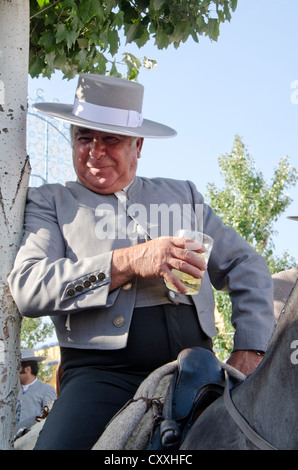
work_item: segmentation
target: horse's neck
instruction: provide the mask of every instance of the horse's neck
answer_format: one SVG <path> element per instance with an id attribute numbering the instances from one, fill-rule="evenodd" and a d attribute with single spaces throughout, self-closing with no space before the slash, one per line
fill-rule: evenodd
<path id="1" fill-rule="evenodd" d="M 293 359 L 293 342 L 298 340 L 298 286 L 294 294 L 278 324 L 264 359 L 254 373 L 247 377 L 245 381 L 233 394 L 233 400 L 238 409 L 250 424 L 262 435 L 274 445 L 283 448 L 296 441 L 297 446 L 297 421 L 298 399 L 297 389 L 298 383 L 298 366 Z"/>

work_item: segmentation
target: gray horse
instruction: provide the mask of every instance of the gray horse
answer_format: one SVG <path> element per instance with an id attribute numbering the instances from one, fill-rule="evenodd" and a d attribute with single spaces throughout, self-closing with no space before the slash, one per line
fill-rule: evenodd
<path id="1" fill-rule="evenodd" d="M 181 446 L 181 450 L 213 449 L 232 450 L 254 450 L 262 447 L 259 442 L 255 443 L 252 434 L 257 434 L 257 438 L 265 440 L 265 449 L 268 442 L 274 449 L 287 450 L 298 449 L 298 324 L 298 281 L 294 287 L 279 320 L 265 357 L 254 373 L 247 377 L 243 383 L 231 392 L 231 396 L 226 398 L 220 397 L 209 407 L 205 411 L 193 425 Z M 235 406 L 229 413 L 230 398 Z M 232 417 L 234 412 L 236 418 Z"/>
<path id="2" fill-rule="evenodd" d="M 253 374 L 249 376 L 236 388 L 231 393 L 231 399 L 247 422 L 258 433 L 256 446 L 251 440 L 252 429 L 241 429 L 231 416 L 225 405 L 225 394 L 214 402 L 201 414 L 188 433 L 182 445 L 180 450 L 213 449 L 259 449 L 259 442 L 262 437 L 276 448 L 283 449 L 298 449 L 298 432 L 297 428 L 298 414 L 298 281 L 295 286 L 280 317 L 268 350 L 262 362 Z M 142 450 L 146 445 L 151 434 L 154 418 L 154 414 L 151 408 L 147 409 L 147 401 L 154 401 L 153 397 L 159 397 L 163 403 L 174 371 L 177 367 L 177 360 L 156 370 L 141 384 L 132 402 L 119 413 L 114 418 L 94 446 L 92 450 Z M 43 423 L 39 423 L 32 428 L 30 432 L 15 442 L 15 448 L 19 450 L 28 450 L 33 448 Z M 225 365 L 225 370 L 231 373 L 230 369 Z"/>

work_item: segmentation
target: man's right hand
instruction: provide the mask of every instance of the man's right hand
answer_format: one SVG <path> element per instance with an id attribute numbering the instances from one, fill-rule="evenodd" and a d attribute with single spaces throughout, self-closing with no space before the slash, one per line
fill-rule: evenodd
<path id="1" fill-rule="evenodd" d="M 180 280 L 173 274 L 172 269 L 176 269 L 191 275 L 196 278 L 202 278 L 206 269 L 206 263 L 194 253 L 185 249 L 185 238 L 175 237 L 159 237 L 148 242 L 126 248 L 119 249 L 114 251 L 112 261 L 111 285 L 110 290 L 114 290 L 116 288 L 135 277 L 148 278 L 163 278 L 169 283 L 176 287 L 179 292 L 185 293 L 186 289 Z M 204 251 L 203 249 L 196 252 Z"/>

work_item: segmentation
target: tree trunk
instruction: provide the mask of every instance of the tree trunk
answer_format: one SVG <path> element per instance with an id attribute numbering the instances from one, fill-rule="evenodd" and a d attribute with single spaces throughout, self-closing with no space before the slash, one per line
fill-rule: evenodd
<path id="1" fill-rule="evenodd" d="M 8 288 L 7 277 L 11 270 L 21 237 L 25 198 L 29 176 L 29 166 L 26 151 L 26 121 L 28 70 L 29 40 L 29 0 L 0 0 L 0 225 L 0 246 L 1 252 L 0 275 L 0 449 L 11 449 L 13 445 L 15 411 L 19 381 L 20 337 L 21 320 Z"/>

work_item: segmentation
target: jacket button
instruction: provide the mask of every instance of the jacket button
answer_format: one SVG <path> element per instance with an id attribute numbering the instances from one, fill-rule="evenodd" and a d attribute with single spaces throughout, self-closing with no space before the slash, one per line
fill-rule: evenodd
<path id="1" fill-rule="evenodd" d="M 99 273 L 98 276 L 98 280 L 104 280 L 106 277 L 104 273 Z"/>
<path id="2" fill-rule="evenodd" d="M 96 282 L 96 276 L 94 275 L 92 275 L 89 277 L 89 281 L 92 283 Z"/>
<path id="3" fill-rule="evenodd" d="M 83 283 L 83 285 L 85 288 L 89 288 L 91 286 L 91 282 L 89 280 L 85 280 Z"/>
<path id="4" fill-rule="evenodd" d="M 67 295 L 71 297 L 72 296 L 75 294 L 75 290 L 73 288 L 69 288 L 67 291 Z"/>
<path id="5" fill-rule="evenodd" d="M 81 285 L 76 285 L 75 287 L 75 291 L 80 292 L 85 288 Z"/>
<path id="6" fill-rule="evenodd" d="M 125 318 L 122 316 L 118 316 L 114 318 L 113 322 L 114 326 L 118 327 L 118 328 L 122 327 L 125 323 Z"/>
<path id="7" fill-rule="evenodd" d="M 179 304 L 179 300 L 176 293 L 174 291 L 170 290 L 169 290 L 167 295 L 168 295 L 169 300 L 174 304 Z"/>

